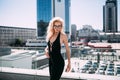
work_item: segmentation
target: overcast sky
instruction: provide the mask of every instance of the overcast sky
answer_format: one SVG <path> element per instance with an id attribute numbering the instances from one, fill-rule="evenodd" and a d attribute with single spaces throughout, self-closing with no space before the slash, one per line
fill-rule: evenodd
<path id="1" fill-rule="evenodd" d="M 36 19 L 37 21 L 36 16 L 36 0 L 0 0 L 0 25 L 7 26 L 11 26 L 31 28 L 36 28 Z M 82 25 L 91 25 L 94 29 L 98 29 L 102 30 L 103 26 L 103 5 L 104 5 L 106 0 L 71 0 L 71 14 L 70 12 L 71 16 L 70 15 L 71 19 L 71 24 L 75 24 L 77 25 L 77 29 L 78 29 L 82 28 Z M 120 29 L 120 0 L 117 1 L 119 1 L 118 4 L 118 25 L 120 31 Z"/>

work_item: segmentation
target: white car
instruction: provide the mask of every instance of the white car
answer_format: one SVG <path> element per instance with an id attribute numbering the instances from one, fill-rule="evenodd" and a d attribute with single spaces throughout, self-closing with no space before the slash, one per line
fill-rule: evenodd
<path id="1" fill-rule="evenodd" d="M 114 69 L 110 68 L 105 71 L 105 75 L 114 75 Z"/>
<path id="2" fill-rule="evenodd" d="M 115 70 L 120 69 L 120 64 L 117 64 L 114 66 Z"/>
<path id="3" fill-rule="evenodd" d="M 104 76 L 105 72 L 103 67 L 102 67 L 98 68 L 98 70 L 96 72 L 96 74 L 103 74 Z"/>

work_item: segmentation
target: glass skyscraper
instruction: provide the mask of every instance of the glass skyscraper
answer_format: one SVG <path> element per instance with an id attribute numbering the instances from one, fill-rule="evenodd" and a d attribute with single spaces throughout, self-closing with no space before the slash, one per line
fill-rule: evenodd
<path id="1" fill-rule="evenodd" d="M 51 0 L 37 0 L 37 35 L 38 37 L 43 36 L 45 35 L 47 26 L 48 26 L 48 24 L 52 17 L 52 5 Z"/>
<path id="2" fill-rule="evenodd" d="M 103 32 L 118 32 L 117 27 L 117 0 L 106 0 L 106 3 L 103 7 Z"/>
<path id="3" fill-rule="evenodd" d="M 65 0 L 65 31 L 68 35 L 69 34 L 71 30 L 70 29 L 70 0 Z"/>
<path id="4" fill-rule="evenodd" d="M 70 16 L 69 18 L 70 14 L 69 16 L 70 10 L 70 0 L 37 0 L 37 30 L 38 38 L 40 36 L 44 36 L 46 32 L 46 29 L 50 20 L 54 17 L 61 17 L 64 21 L 65 23 L 64 28 L 66 33 L 69 34 L 70 32 Z"/>

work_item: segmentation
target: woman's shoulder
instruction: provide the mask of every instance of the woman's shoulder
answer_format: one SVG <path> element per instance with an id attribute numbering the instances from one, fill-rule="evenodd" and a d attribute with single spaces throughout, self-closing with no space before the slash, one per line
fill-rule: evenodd
<path id="1" fill-rule="evenodd" d="M 66 33 L 61 33 L 61 38 L 63 39 L 67 39 L 67 37 Z"/>
<path id="2" fill-rule="evenodd" d="M 66 33 L 61 33 L 62 38 L 63 37 L 67 36 Z"/>

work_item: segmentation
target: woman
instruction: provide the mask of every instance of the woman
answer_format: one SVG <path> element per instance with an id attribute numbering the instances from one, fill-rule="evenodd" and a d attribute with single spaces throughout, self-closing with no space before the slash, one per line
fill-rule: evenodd
<path id="1" fill-rule="evenodd" d="M 66 49 L 66 53 L 68 60 L 67 69 L 66 67 L 66 72 L 69 72 L 71 68 L 70 55 L 70 50 L 68 44 L 68 40 L 66 35 L 63 31 L 63 21 L 60 17 L 57 17 L 53 18 L 50 22 L 48 27 L 46 41 L 47 39 L 48 45 L 45 49 L 45 54 L 49 59 L 49 68 L 50 76 L 50 80 L 59 80 L 63 72 L 64 68 L 64 60 L 61 54 L 61 45 L 64 44 Z"/>

